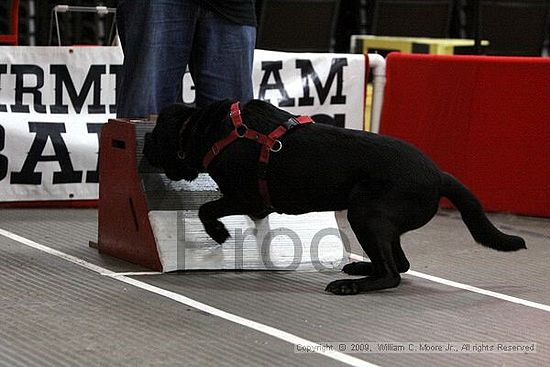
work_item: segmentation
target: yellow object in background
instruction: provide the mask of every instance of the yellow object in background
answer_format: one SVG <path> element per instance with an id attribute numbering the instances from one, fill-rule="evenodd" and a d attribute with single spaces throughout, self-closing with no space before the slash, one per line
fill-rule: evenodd
<path id="1" fill-rule="evenodd" d="M 476 42 L 472 39 L 456 39 L 436 38 L 414 37 L 395 37 L 385 36 L 363 35 L 351 35 L 351 49 L 353 53 L 367 53 L 373 50 L 398 51 L 408 53 L 420 53 L 444 55 L 450 55 L 455 54 L 456 49 L 462 47 L 473 47 Z M 480 44 L 485 47 L 490 43 L 486 39 Z"/>

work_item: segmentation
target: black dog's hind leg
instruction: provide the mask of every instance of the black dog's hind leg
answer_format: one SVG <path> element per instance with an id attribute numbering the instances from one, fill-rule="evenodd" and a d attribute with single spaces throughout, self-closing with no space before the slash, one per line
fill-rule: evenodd
<path id="1" fill-rule="evenodd" d="M 370 259 L 372 264 L 372 270 L 369 276 L 358 279 L 340 280 L 332 282 L 327 286 L 326 290 L 339 295 L 348 295 L 377 290 L 395 287 L 400 284 L 400 277 L 396 262 L 394 258 L 394 248 L 393 243 L 399 240 L 400 233 L 397 228 L 388 217 L 384 215 L 385 211 L 384 207 L 385 203 L 378 204 L 357 202 L 357 205 L 364 205 L 349 208 L 348 213 L 348 219 L 353 230 L 363 249 Z"/>
<path id="2" fill-rule="evenodd" d="M 208 202 L 202 205 L 199 209 L 199 217 L 206 231 L 211 238 L 218 243 L 221 244 L 227 240 L 231 236 L 223 223 L 218 219 L 226 216 L 244 214 L 242 207 L 235 205 L 233 201 L 225 197 L 223 197 L 217 200 Z"/>
<path id="3" fill-rule="evenodd" d="M 374 268 L 372 262 L 362 261 L 358 261 L 347 264 L 343 267 L 342 271 L 349 275 L 357 275 L 368 276 L 373 275 Z M 404 253 L 402 249 L 401 244 L 399 239 L 398 239 L 392 243 L 393 253 L 394 259 L 396 263 L 397 269 L 399 273 L 403 273 L 407 272 L 410 268 L 410 264 Z"/>
<path id="4" fill-rule="evenodd" d="M 401 245 L 400 238 L 399 238 L 392 244 L 393 246 L 393 253 L 397 268 L 398 272 L 401 273 L 406 273 L 410 268 L 410 263 L 407 258 L 403 250 Z"/>
<path id="5" fill-rule="evenodd" d="M 372 262 L 364 261 L 359 261 L 357 262 L 353 262 L 345 265 L 342 269 L 343 272 L 349 275 L 354 275 L 369 276 L 373 274 L 373 270 L 374 268 Z"/>

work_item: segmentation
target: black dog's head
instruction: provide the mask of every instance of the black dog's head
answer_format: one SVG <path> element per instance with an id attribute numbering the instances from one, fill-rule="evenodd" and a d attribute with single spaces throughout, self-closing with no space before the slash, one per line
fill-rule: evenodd
<path id="1" fill-rule="evenodd" d="M 145 135 L 144 154 L 151 165 L 162 168 L 169 179 L 177 181 L 183 179 L 190 181 L 194 180 L 203 169 L 202 164 L 202 159 L 213 143 L 219 139 L 223 134 L 228 133 L 220 122 L 225 119 L 229 119 L 229 112 L 232 101 L 228 99 L 211 103 L 205 107 L 198 109 L 179 104 L 170 105 L 162 110 L 157 120 L 156 125 L 152 133 Z M 232 128 L 229 123 L 226 128 Z"/>
<path id="2" fill-rule="evenodd" d="M 150 164 L 155 167 L 162 168 L 169 179 L 177 181 L 183 179 L 190 181 L 194 180 L 198 175 L 198 169 L 190 165 L 186 158 L 186 153 L 183 149 L 182 143 L 185 139 L 184 133 L 187 125 L 196 109 L 180 104 L 174 104 L 162 110 L 158 117 L 156 125 L 152 133 L 146 134 L 143 153 Z"/>

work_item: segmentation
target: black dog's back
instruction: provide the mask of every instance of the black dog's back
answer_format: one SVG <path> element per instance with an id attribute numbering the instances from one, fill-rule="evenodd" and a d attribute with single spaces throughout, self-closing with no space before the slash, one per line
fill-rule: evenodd
<path id="1" fill-rule="evenodd" d="M 359 181 L 369 187 L 369 195 L 377 196 L 383 192 L 390 193 L 397 199 L 401 196 L 410 196 L 411 191 L 423 201 L 433 202 L 439 199 L 438 187 L 440 180 L 439 171 L 434 164 L 417 150 L 405 143 L 379 135 L 319 124 L 302 127 L 285 135 L 282 140 L 283 148 L 279 153 L 273 155 L 268 178 L 274 185 L 273 200 L 279 198 L 289 206 L 288 210 L 301 208 L 305 211 L 336 210 L 345 209 L 349 202 L 349 192 Z M 289 201 L 289 195 L 295 199 Z M 276 188 L 281 188 L 280 194 Z"/>

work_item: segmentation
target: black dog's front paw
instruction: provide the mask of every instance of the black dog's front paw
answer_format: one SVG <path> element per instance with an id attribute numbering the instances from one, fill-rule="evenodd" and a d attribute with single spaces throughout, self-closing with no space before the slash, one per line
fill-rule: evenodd
<path id="1" fill-rule="evenodd" d="M 359 275 L 368 276 L 373 274 L 373 266 L 371 262 L 366 262 L 360 261 L 362 262 L 353 262 L 345 265 L 342 269 L 343 272 L 350 275 Z"/>
<path id="2" fill-rule="evenodd" d="M 339 295 L 354 295 L 360 293 L 360 288 L 355 280 L 338 280 L 330 283 L 326 287 L 325 291 L 333 293 Z"/>
<path id="3" fill-rule="evenodd" d="M 211 222 L 204 223 L 205 230 L 211 238 L 215 241 L 220 244 L 224 243 L 230 236 L 230 234 L 222 222 L 216 220 Z"/>

